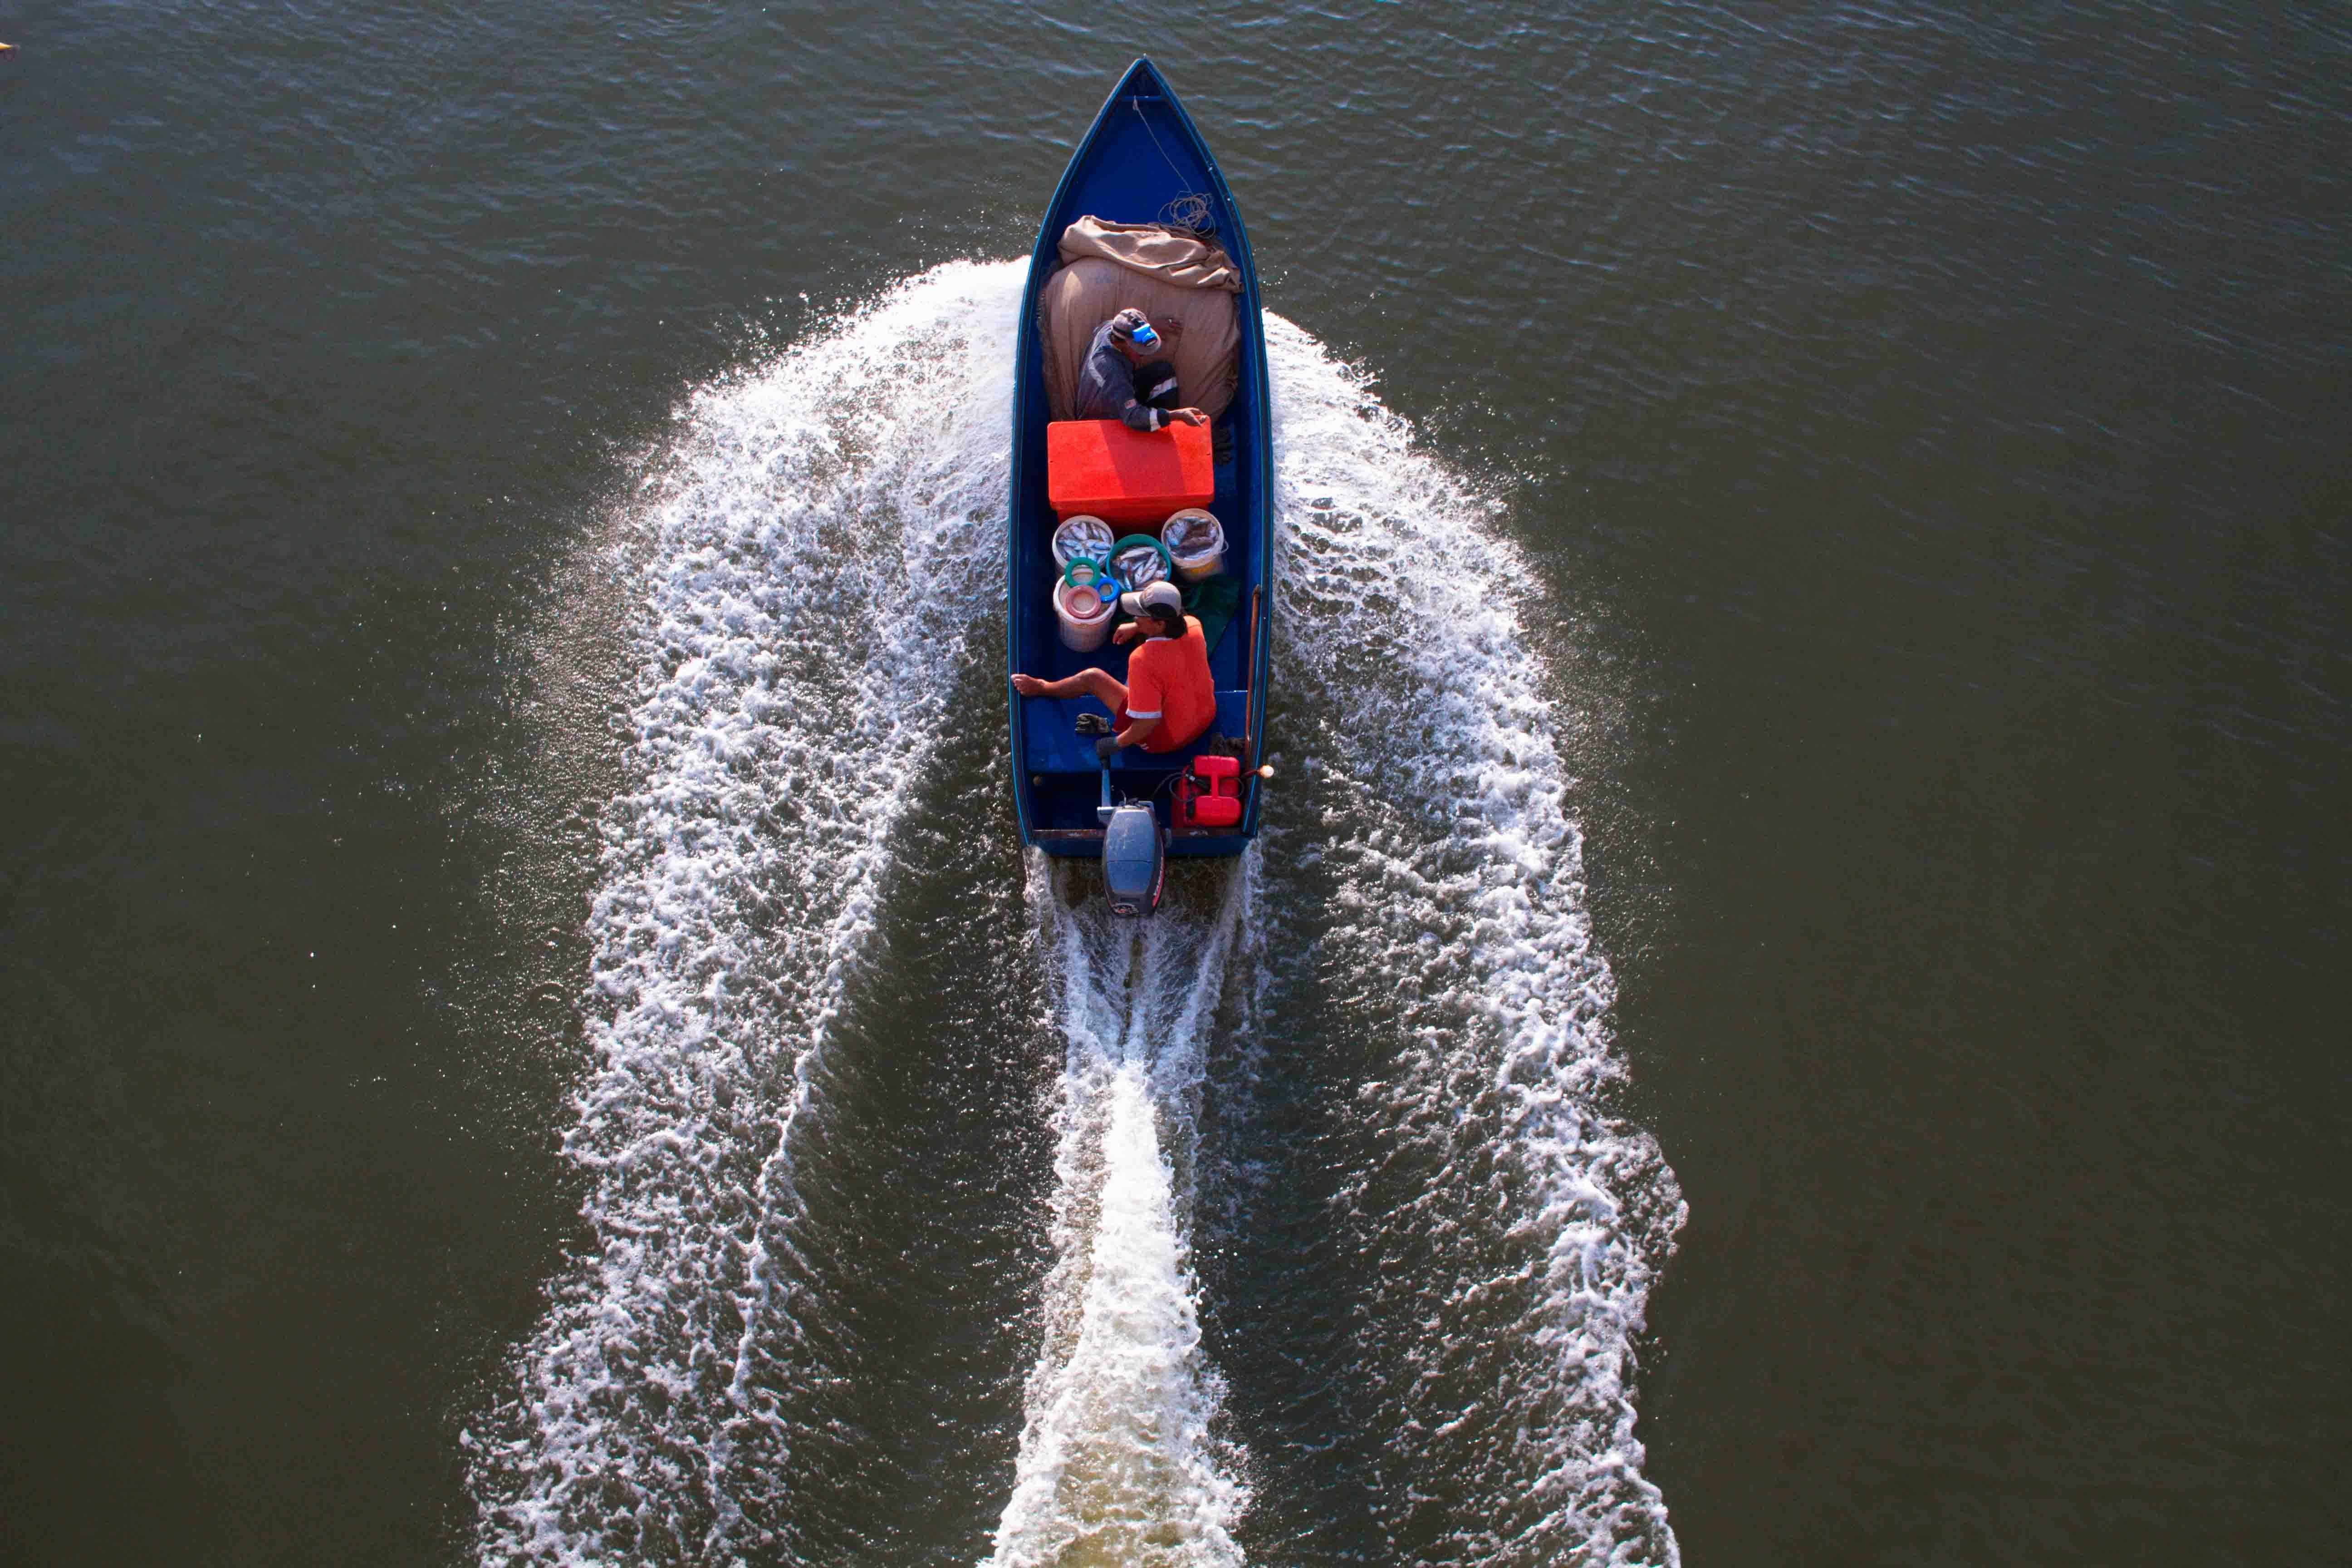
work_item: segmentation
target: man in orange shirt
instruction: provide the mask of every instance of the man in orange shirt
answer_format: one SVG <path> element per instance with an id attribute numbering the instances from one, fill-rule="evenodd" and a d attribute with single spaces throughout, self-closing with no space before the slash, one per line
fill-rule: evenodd
<path id="1" fill-rule="evenodd" d="M 1139 636 L 1146 639 L 1129 658 L 1129 680 L 1123 684 L 1105 669 L 1089 668 L 1052 682 L 1021 673 L 1010 678 L 1020 695 L 1059 698 L 1090 694 L 1112 710 L 1114 733 L 1097 741 L 1097 754 L 1107 765 L 1117 750 L 1135 744 L 1150 752 L 1171 752 L 1190 744 L 1209 729 L 1215 717 L 1215 695 L 1201 623 L 1183 613 L 1181 594 L 1172 583 L 1160 582 L 1122 596 L 1121 606 L 1137 618 L 1115 629 L 1114 639 L 1123 644 Z"/>

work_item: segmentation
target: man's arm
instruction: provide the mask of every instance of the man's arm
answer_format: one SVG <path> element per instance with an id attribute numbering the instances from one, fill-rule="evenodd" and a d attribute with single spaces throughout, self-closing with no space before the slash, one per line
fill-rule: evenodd
<path id="1" fill-rule="evenodd" d="M 1119 748 L 1138 745 L 1157 731 L 1162 721 L 1160 716 L 1157 714 L 1146 717 L 1131 716 L 1129 725 L 1113 738 Z"/>
<path id="2" fill-rule="evenodd" d="M 1135 400 L 1129 400 L 1122 412 L 1122 421 L 1138 431 L 1153 432 L 1177 421 L 1197 426 L 1208 424 L 1208 416 L 1198 407 L 1184 407 L 1171 411 L 1164 411 Z"/>

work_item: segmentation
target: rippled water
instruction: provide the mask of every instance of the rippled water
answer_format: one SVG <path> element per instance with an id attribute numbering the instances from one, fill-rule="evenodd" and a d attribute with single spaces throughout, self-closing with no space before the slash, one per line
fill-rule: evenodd
<path id="1" fill-rule="evenodd" d="M 2331 1561 L 2345 1524 L 2344 1209 L 2347 714 L 2346 23 L 2325 6 L 1858 7 L 1023 9 L 432 7 L 62 5 L 0 17 L 0 273 L 9 287 L 0 572 L 7 1037 L 0 1047 L 0 1375 L 10 1422 L 0 1512 L 16 1556 L 99 1562 L 1645 1562 Z M 1240 866 L 1189 868 L 1173 918 L 1126 950 L 1014 847 L 1002 783 L 996 565 L 1013 258 L 1100 92 L 1140 48 L 1165 68 L 1222 158 L 1268 273 L 1285 554 L 1270 831 Z"/>
<path id="2" fill-rule="evenodd" d="M 894 1285 L 927 1296 L 986 1275 L 1034 1305 L 961 1331 L 1040 1333 L 1024 1384 L 967 1391 L 992 1406 L 962 1436 L 1020 1428 L 1012 1474 L 931 1501 L 943 1527 L 995 1511 L 993 1563 L 1242 1563 L 1254 1542 L 1517 1563 L 1580 1552 L 1670 1561 L 1673 1541 L 1633 1430 L 1632 1340 L 1682 1211 L 1654 1144 L 1601 1111 L 1599 1092 L 1622 1075 L 1601 1026 L 1612 982 L 1592 944 L 1547 702 L 1517 658 L 1518 608 L 1477 574 L 1513 557 L 1488 504 L 1413 446 L 1406 426 L 1294 325 L 1273 321 L 1286 634 L 1302 776 L 1273 819 L 1289 851 L 1183 871 L 1169 912 L 1144 928 L 1106 917 L 1082 868 L 1029 866 L 1030 932 L 983 946 L 995 973 L 951 977 L 1016 1007 L 1024 973 L 1040 977 L 1066 1058 L 1053 1102 L 1054 1181 L 972 1230 L 974 1246 Z M 604 811 L 587 1033 L 598 1062 L 563 1149 L 590 1176 L 593 1254 L 562 1271 L 505 1393 L 464 1433 L 485 1561 L 729 1560 L 746 1552 L 818 1562 L 872 1544 L 873 1457 L 888 1443 L 851 1297 L 900 1242 L 893 1226 L 858 1219 L 873 1173 L 842 1079 L 892 1035 L 880 997 L 925 971 L 884 945 L 885 905 L 939 898 L 931 822 L 984 840 L 991 827 L 929 796 L 954 750 L 950 720 L 992 676 L 963 641 L 1001 603 L 1007 366 L 1022 268 L 955 263 L 929 272 L 683 408 L 676 440 L 646 458 L 620 530 L 646 599 L 624 788 Z M 1297 1431 L 1247 1390 L 1231 1403 L 1203 1331 L 1257 1359 L 1290 1342 L 1298 1287 L 1362 1290 L 1367 1321 L 1340 1346 L 1291 1349 L 1362 1402 L 1347 1431 Z M 1261 1468 L 1341 1486 L 1356 1505 L 1344 1523 L 1249 1503 Z M 1275 1241 L 1303 1199 L 1384 1264 L 1373 1274 Z M 1334 1049 L 1359 1060 L 1328 1085 L 1356 1110 L 1345 1128 L 1298 1124 L 1267 1092 L 1321 1079 Z M 1367 1496 L 1312 1452 L 1370 1440 L 1385 1479 Z M 1222 1263 L 1210 1293 L 1194 1268 L 1207 1189 Z M 950 1203 L 969 1208 L 1016 1173 L 972 1164 Z M 1382 770 L 1420 779 L 1402 814 L 1362 786 Z M 982 1041 L 1027 1041 L 1033 1021 L 982 1011 Z M 999 926 L 1013 889 L 999 883 L 961 911 Z M 1023 1251 L 1044 1237 L 1056 1261 L 1040 1279 Z"/>

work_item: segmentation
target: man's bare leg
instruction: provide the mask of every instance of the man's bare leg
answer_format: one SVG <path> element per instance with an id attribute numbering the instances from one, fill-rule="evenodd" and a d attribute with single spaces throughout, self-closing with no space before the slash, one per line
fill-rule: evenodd
<path id="1" fill-rule="evenodd" d="M 1021 695 L 1032 697 L 1065 698 L 1083 695 L 1094 697 L 1115 713 L 1124 710 L 1127 696 L 1125 685 L 1101 668 L 1087 668 L 1064 679 L 1047 681 L 1023 673 L 1011 676 L 1012 685 Z"/>

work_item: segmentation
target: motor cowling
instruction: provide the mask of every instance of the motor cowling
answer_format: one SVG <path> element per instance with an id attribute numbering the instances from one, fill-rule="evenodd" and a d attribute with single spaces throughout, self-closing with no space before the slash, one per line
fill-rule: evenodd
<path id="1" fill-rule="evenodd" d="M 1161 829 L 1150 805 L 1131 802 L 1113 809 L 1104 827 L 1102 867 L 1109 908 L 1114 914 L 1139 918 L 1152 913 L 1160 900 L 1164 876 L 1164 846 Z"/>

